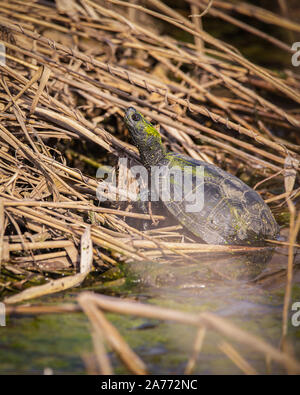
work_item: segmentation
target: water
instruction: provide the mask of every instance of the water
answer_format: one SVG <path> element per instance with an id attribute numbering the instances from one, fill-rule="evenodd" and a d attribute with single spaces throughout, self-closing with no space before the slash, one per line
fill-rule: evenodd
<path id="1" fill-rule="evenodd" d="M 86 289 L 101 293 L 126 297 L 148 303 L 189 312 L 198 312 L 209 311 L 214 312 L 253 334 L 258 335 L 274 346 L 278 346 L 281 334 L 282 311 L 285 286 L 285 269 L 287 262 L 287 249 L 278 248 L 273 255 L 268 256 L 269 262 L 259 265 L 260 259 L 243 255 L 206 257 L 201 257 L 201 262 L 135 263 L 125 265 L 119 270 L 114 269 L 105 275 L 105 280 L 100 276 L 92 281 L 88 280 L 82 288 L 66 293 L 41 298 L 34 303 L 54 304 L 74 302 L 78 293 Z M 6 327 L 0 327 L 0 373 L 42 374 L 49 371 L 58 374 L 83 374 L 87 372 L 83 360 L 92 353 L 92 345 L 90 337 L 88 319 L 81 313 L 9 317 Z M 183 373 L 192 349 L 196 332 L 194 328 L 175 323 L 107 313 L 107 316 L 147 365 L 151 373 Z M 209 332 L 205 337 L 203 349 L 199 356 L 194 373 L 201 374 L 233 374 L 242 372 L 217 348 L 222 339 L 217 333 Z M 260 354 L 229 340 L 251 365 L 261 373 L 268 373 L 264 357 Z M 300 253 L 296 250 L 295 257 L 292 303 L 300 301 Z M 296 327 L 291 324 L 291 310 L 289 324 L 289 341 L 293 348 L 296 357 L 300 358 L 300 326 Z M 109 353 L 116 373 L 128 373 L 114 354 Z M 284 369 L 273 363 L 271 367 L 271 373 L 285 373 Z M 251 268 L 251 262 L 257 269 Z"/>

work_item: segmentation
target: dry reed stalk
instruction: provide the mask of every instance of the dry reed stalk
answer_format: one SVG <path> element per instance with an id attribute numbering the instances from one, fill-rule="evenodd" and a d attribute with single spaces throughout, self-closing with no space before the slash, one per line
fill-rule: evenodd
<path id="1" fill-rule="evenodd" d="M 146 374 L 147 370 L 145 365 L 135 352 L 134 353 L 127 344 L 114 326 L 107 320 L 102 312 L 98 310 L 95 304 L 91 303 L 91 299 L 87 293 L 83 293 L 79 296 L 78 301 L 81 306 L 93 325 L 96 331 L 97 339 L 103 337 L 104 337 L 111 347 L 118 353 L 120 357 L 128 368 L 135 374 Z"/>
<path id="2" fill-rule="evenodd" d="M 300 27 L 299 23 L 283 18 L 282 17 L 260 7 L 255 6 L 251 4 L 245 3 L 234 4 L 227 2 L 216 0 L 214 0 L 214 5 L 227 10 L 233 10 L 239 13 L 256 18 L 266 23 L 275 24 L 289 30 L 300 32 Z"/>
<path id="3" fill-rule="evenodd" d="M 68 277 L 50 281 L 50 282 L 40 286 L 32 287 L 23 291 L 16 295 L 11 296 L 4 299 L 5 304 L 12 304 L 54 293 L 63 291 L 70 288 L 80 285 L 85 278 L 90 272 L 92 268 L 93 257 L 93 253 L 91 236 L 90 227 L 87 227 L 81 238 L 81 246 L 80 269 L 80 273 Z"/>
<path id="4" fill-rule="evenodd" d="M 227 342 L 223 341 L 219 344 L 219 346 L 220 350 L 224 352 L 224 354 L 228 356 L 228 358 L 232 360 L 246 375 L 256 375 L 258 374 L 256 370 L 247 362 L 233 346 Z"/>
<path id="5" fill-rule="evenodd" d="M 206 332 L 206 330 L 204 327 L 200 327 L 197 331 L 195 339 L 193 351 L 190 358 L 187 363 L 184 373 L 185 375 L 192 374 L 192 373 L 196 365 L 197 359 L 201 351 L 205 336 Z"/>
<path id="6" fill-rule="evenodd" d="M 126 314 L 155 319 L 179 322 L 184 324 L 204 328 L 208 331 L 212 330 L 217 332 L 220 336 L 232 339 L 236 342 L 243 344 L 259 352 L 284 366 L 288 366 L 296 372 L 300 372 L 300 363 L 293 357 L 278 350 L 261 339 L 240 329 L 228 321 L 214 314 L 207 312 L 196 314 L 178 311 L 160 307 L 148 305 L 142 303 L 123 300 L 118 298 L 101 295 L 97 295 L 89 292 L 83 292 L 79 297 L 79 301 L 84 300 L 85 305 L 97 307 L 101 310 L 94 310 L 95 317 L 102 321 L 104 317 L 102 310 L 122 314 Z M 256 372 L 232 346 L 223 342 L 220 346 L 223 352 L 238 366 L 247 374 L 255 374 Z M 110 328 L 111 334 L 113 333 L 112 326 L 107 326 Z M 118 352 L 125 352 L 119 348 Z M 128 346 L 124 344 L 127 350 Z M 119 338 L 119 333 L 116 337 Z"/>

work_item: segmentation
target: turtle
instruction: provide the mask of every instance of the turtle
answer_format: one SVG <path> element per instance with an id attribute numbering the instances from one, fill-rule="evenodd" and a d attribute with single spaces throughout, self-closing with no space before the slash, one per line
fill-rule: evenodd
<path id="1" fill-rule="evenodd" d="M 263 243 L 265 239 L 277 239 L 279 235 L 279 227 L 270 209 L 258 193 L 235 176 L 223 170 L 215 165 L 180 154 L 167 151 L 162 142 L 160 134 L 151 123 L 146 120 L 142 114 L 133 107 L 127 107 L 124 119 L 134 144 L 138 149 L 141 162 L 146 169 L 148 174 L 154 170 L 158 173 L 154 188 L 163 204 L 167 209 L 188 231 L 208 244 L 255 245 Z M 186 185 L 190 195 L 199 191 L 202 198 L 199 204 L 194 204 L 193 210 L 187 210 L 191 205 L 188 194 L 184 193 L 180 194 L 183 183 L 178 181 L 178 173 L 189 175 Z M 170 199 L 162 199 L 166 184 L 167 179 L 170 185 Z"/>

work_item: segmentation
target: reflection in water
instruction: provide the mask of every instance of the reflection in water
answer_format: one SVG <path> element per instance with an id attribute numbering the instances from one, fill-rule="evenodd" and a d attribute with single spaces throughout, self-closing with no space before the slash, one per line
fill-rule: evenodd
<path id="1" fill-rule="evenodd" d="M 160 297 L 165 300 L 172 299 L 172 306 L 176 307 L 176 302 L 180 303 L 178 308 L 187 302 L 190 310 L 193 305 L 198 306 L 200 302 L 203 306 L 207 305 L 213 311 L 221 311 L 229 305 L 236 311 L 240 310 L 240 304 L 243 303 L 243 312 L 246 305 L 250 309 L 254 308 L 261 312 L 261 307 L 266 308 L 266 313 L 268 313 L 269 300 L 273 298 L 271 292 L 280 294 L 279 304 L 282 304 L 286 280 L 287 256 L 287 249 L 279 248 L 267 248 L 259 252 L 230 255 L 216 255 L 213 260 L 210 254 L 202 255 L 198 263 L 182 261 L 150 262 L 139 262 L 128 264 L 129 277 L 134 278 L 132 291 L 137 294 L 157 299 L 158 305 Z M 300 284 L 300 248 L 294 254 L 294 279 L 295 287 Z"/>
<path id="2" fill-rule="evenodd" d="M 162 263 L 158 262 L 141 262 L 130 264 L 129 269 L 144 285 L 159 288 L 200 288 L 204 288 L 207 283 L 215 282 L 216 286 L 220 281 L 230 281 L 241 280 L 248 281 L 252 280 L 261 274 L 266 269 L 267 265 L 271 260 L 274 253 L 275 248 L 266 248 L 258 251 L 236 254 L 217 254 L 212 258 L 211 254 L 201 254 L 201 258 L 194 255 L 194 261 L 181 260 L 177 261 L 167 260 Z"/>
<path id="3" fill-rule="evenodd" d="M 221 312 L 229 306 L 232 313 L 247 309 L 259 311 L 265 310 L 266 314 L 270 313 L 270 299 L 275 300 L 272 294 L 277 293 L 281 296 L 276 301 L 282 309 L 283 293 L 285 288 L 287 260 L 287 249 L 278 248 L 274 249 L 269 248 L 260 252 L 241 254 L 217 256 L 213 259 L 208 255 L 199 259 L 199 263 L 182 261 L 172 262 L 168 261 L 163 263 L 143 262 L 132 263 L 128 265 L 129 273 L 137 286 L 131 290 L 138 295 L 146 295 L 160 304 L 161 297 L 166 301 L 170 299 L 174 308 L 187 304 L 189 309 L 200 304 L 210 310 Z M 294 267 L 294 278 L 295 288 L 300 282 L 300 249 L 295 252 Z"/>

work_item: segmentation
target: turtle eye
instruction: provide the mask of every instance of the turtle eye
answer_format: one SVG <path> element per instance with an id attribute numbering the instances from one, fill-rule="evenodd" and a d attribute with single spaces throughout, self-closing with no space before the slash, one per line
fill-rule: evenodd
<path id="1" fill-rule="evenodd" d="M 137 113 L 134 113 L 131 118 L 132 118 L 132 120 L 136 122 L 140 120 L 141 119 L 141 115 Z"/>

